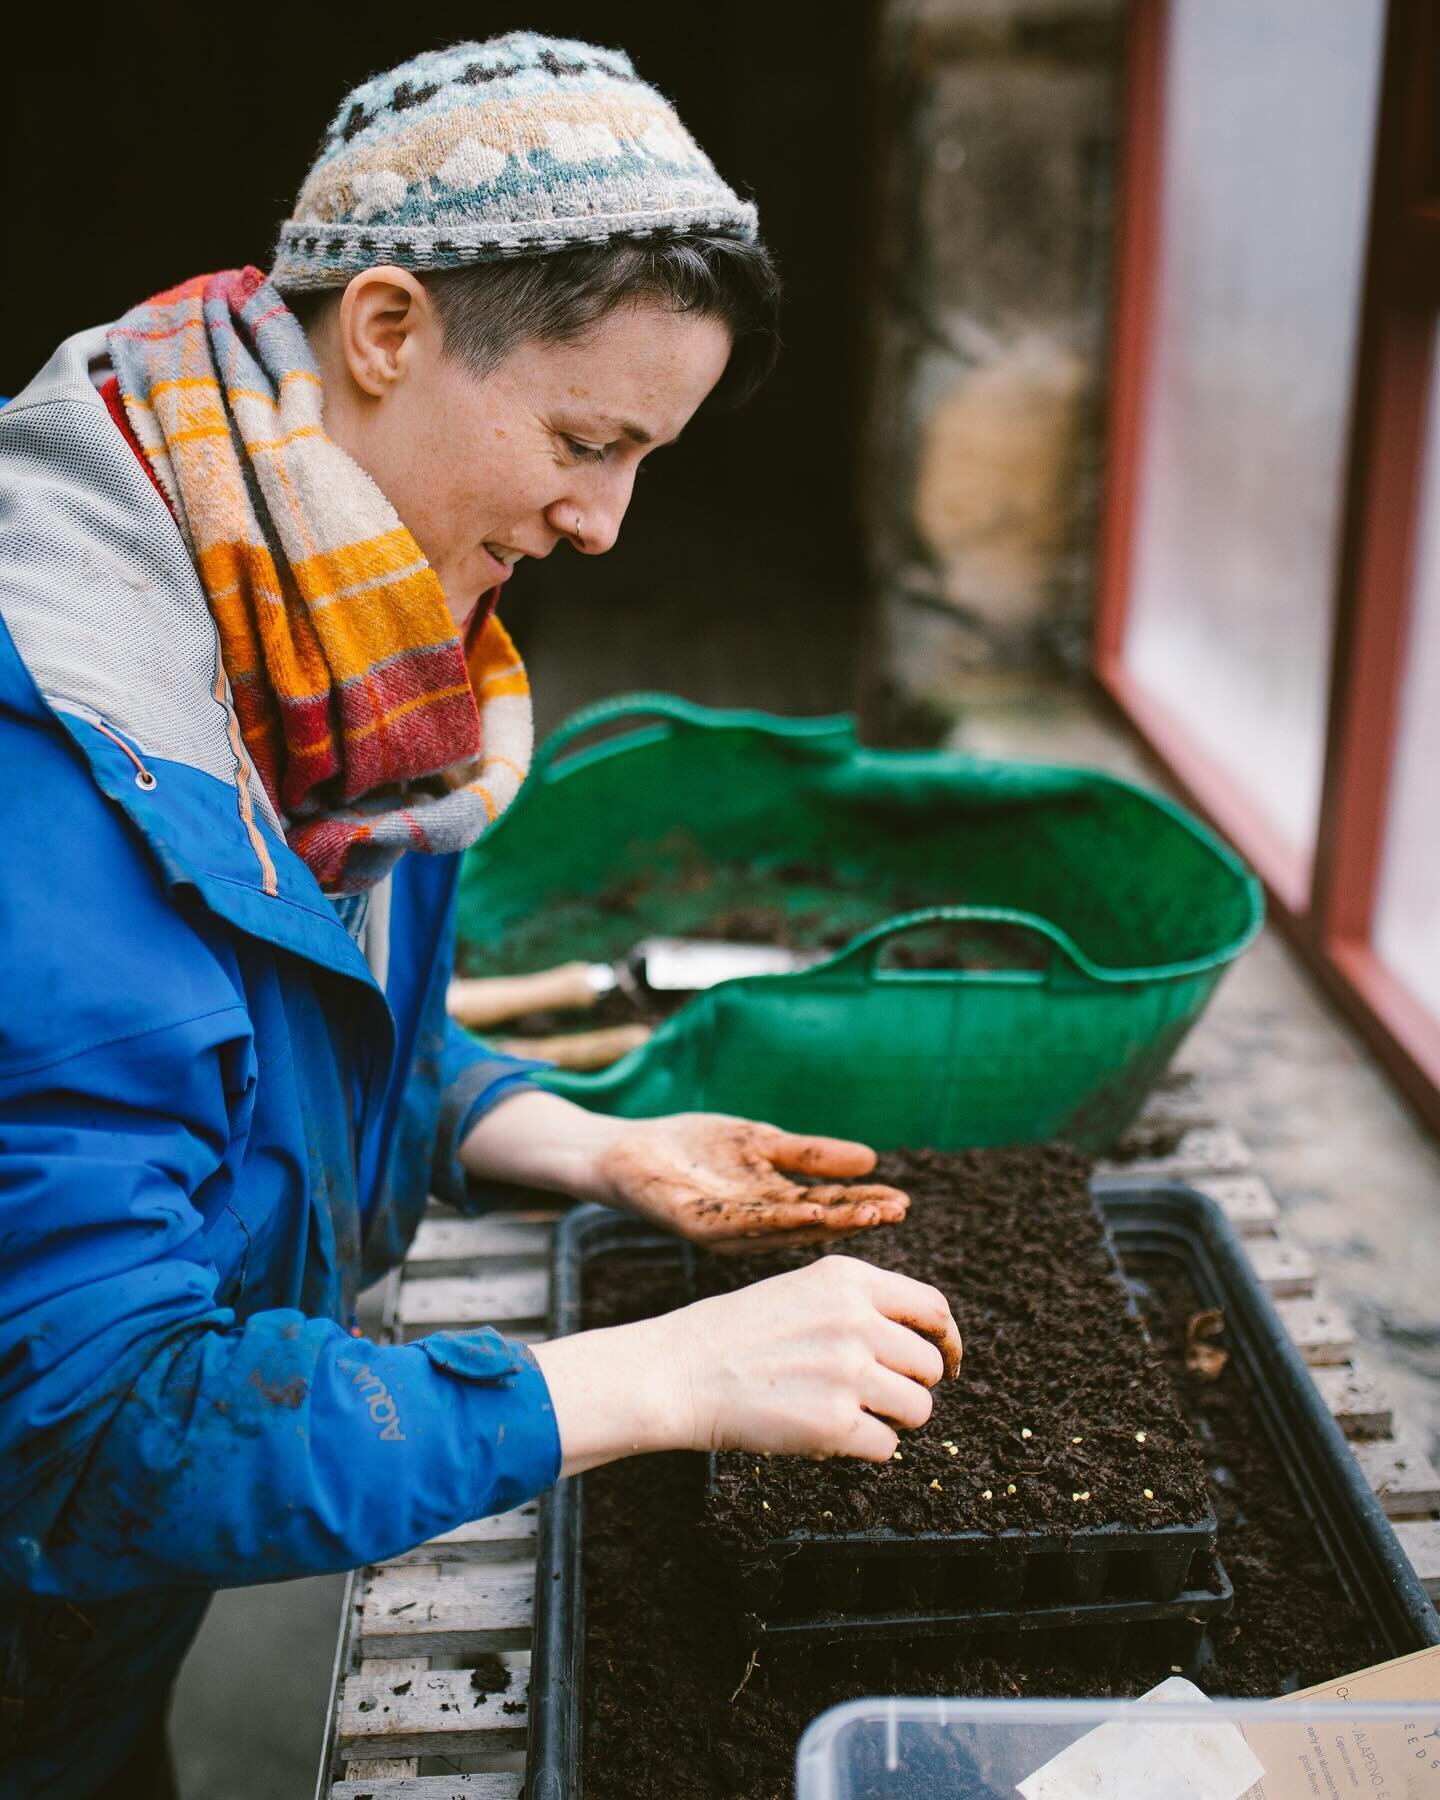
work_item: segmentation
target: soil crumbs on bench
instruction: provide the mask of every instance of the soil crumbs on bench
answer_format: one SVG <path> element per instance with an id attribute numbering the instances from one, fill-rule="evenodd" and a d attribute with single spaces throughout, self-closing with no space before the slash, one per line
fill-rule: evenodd
<path id="1" fill-rule="evenodd" d="M 1174 1646 L 1154 1628 L 1108 1637 L 1109 1658 L 1099 1655 L 1093 1633 L 1046 1633 L 1020 1651 L 983 1641 L 819 1652 L 813 1660 L 748 1669 L 752 1648 L 738 1623 L 732 1578 L 702 1522 L 706 1461 L 699 1455 L 671 1454 L 622 1461 L 585 1476 L 585 1790 L 588 1800 L 789 1800 L 797 1741 L 810 1721 L 832 1704 L 869 1695 L 1122 1696 L 1143 1692 L 1172 1672 Z M 1146 1259 L 1126 1268 L 1137 1276 L 1143 1314 L 1188 1418 L 1203 1442 L 1225 1565 L 1235 1587 L 1235 1612 L 1214 1631 L 1200 1665 L 1186 1670 L 1208 1693 L 1265 1698 L 1331 1678 L 1383 1658 L 1385 1649 L 1350 1605 L 1262 1431 L 1234 1361 L 1213 1381 L 1186 1368 L 1187 1327 L 1200 1304 L 1182 1268 L 1164 1259 Z M 587 1272 L 586 1327 L 614 1324 L 668 1310 L 688 1298 L 679 1265 L 618 1253 L 597 1259 Z M 967 1362 L 979 1347 L 973 1318 Z"/>
<path id="2" fill-rule="evenodd" d="M 821 1465 L 791 1457 L 720 1456 L 709 1512 L 719 1536 L 753 1550 L 795 1531 L 825 1536 L 887 1527 L 904 1533 L 1021 1530 L 1051 1538 L 1112 1523 L 1141 1528 L 1197 1523 L 1207 1511 L 1204 1463 L 1178 1408 L 1170 1378 L 1133 1308 L 1089 1192 L 1087 1162 L 1063 1147 L 1025 1151 L 905 1152 L 885 1157 L 877 1176 L 911 1195 L 911 1212 L 900 1226 L 840 1242 L 835 1250 L 930 1283 L 945 1293 L 966 1344 L 961 1377 L 936 1388 L 933 1417 L 922 1430 L 902 1433 L 898 1460 L 879 1466 L 843 1458 Z M 734 1286 L 812 1262 L 816 1252 L 800 1251 L 702 1264 L 702 1286 Z"/>

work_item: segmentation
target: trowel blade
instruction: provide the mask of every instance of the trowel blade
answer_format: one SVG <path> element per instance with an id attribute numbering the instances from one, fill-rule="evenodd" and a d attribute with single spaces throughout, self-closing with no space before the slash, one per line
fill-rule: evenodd
<path id="1" fill-rule="evenodd" d="M 630 961 L 641 982 L 655 992 L 700 992 L 730 978 L 791 973 L 823 961 L 828 951 L 798 951 L 777 946 L 694 939 L 654 937 L 639 942 Z"/>

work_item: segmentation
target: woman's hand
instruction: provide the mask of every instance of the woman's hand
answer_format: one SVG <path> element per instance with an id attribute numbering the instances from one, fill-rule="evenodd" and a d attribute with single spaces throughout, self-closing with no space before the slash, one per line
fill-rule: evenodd
<path id="1" fill-rule="evenodd" d="M 931 1387 L 960 1368 L 961 1339 L 944 1295 L 925 1284 L 844 1256 L 830 1256 L 807 1267 L 639 1323 L 541 1343 L 534 1351 L 550 1388 L 562 1447 L 562 1474 L 574 1474 L 630 1453 L 670 1449 L 743 1449 L 820 1458 L 845 1455 L 882 1463 L 895 1452 L 898 1428 L 917 1429 L 931 1417 Z"/>
<path id="2" fill-rule="evenodd" d="M 897 1190 L 880 1184 L 844 1185 L 874 1170 L 875 1152 L 855 1142 L 793 1134 L 768 1125 L 718 1114 L 686 1113 L 633 1122 L 594 1115 L 556 1096 L 531 1092 L 503 1101 L 479 1123 L 461 1148 L 462 1161 L 477 1175 L 552 1189 L 635 1213 L 715 1252 L 736 1253 L 819 1242 L 904 1218 L 909 1199 Z M 810 1178 L 813 1186 L 789 1179 L 792 1174 Z"/>
<path id="3" fill-rule="evenodd" d="M 789 1133 L 771 1126 L 718 1114 L 687 1113 L 632 1123 L 599 1154 L 595 1171 L 601 1199 L 669 1229 L 709 1250 L 726 1254 L 807 1244 L 904 1218 L 909 1202 L 905 1194 L 885 1185 L 840 1185 L 873 1171 L 876 1153 L 859 1143 Z M 790 1173 L 818 1179 L 810 1186 L 787 1179 Z"/>

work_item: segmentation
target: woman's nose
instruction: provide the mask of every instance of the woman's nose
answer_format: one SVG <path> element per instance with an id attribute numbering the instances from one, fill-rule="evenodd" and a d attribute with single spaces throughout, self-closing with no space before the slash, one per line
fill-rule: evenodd
<path id="1" fill-rule="evenodd" d="M 633 491 L 633 476 L 598 484 L 583 493 L 579 491 L 559 504 L 552 517 L 553 524 L 583 552 L 592 555 L 603 554 L 612 548 L 617 540 Z"/>

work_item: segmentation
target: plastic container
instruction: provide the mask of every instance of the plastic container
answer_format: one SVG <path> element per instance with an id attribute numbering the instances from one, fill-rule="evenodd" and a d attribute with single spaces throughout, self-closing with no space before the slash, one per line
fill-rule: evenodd
<path id="1" fill-rule="evenodd" d="M 1096 1183 L 1096 1192 L 1121 1252 L 1154 1252 L 1172 1258 L 1187 1270 L 1204 1305 L 1224 1307 L 1230 1351 L 1256 1405 L 1261 1424 L 1352 1603 L 1368 1613 L 1388 1654 L 1397 1656 L 1440 1643 L 1440 1620 L 1351 1453 L 1224 1217 L 1209 1198 L 1179 1186 L 1119 1177 Z M 542 1502 L 526 1792 L 531 1800 L 576 1800 L 582 1793 L 584 1617 L 582 1563 L 583 1477 L 559 1483 Z M 584 1265 L 593 1255 L 623 1247 L 648 1255 L 676 1257 L 677 1243 L 601 1207 L 581 1207 L 566 1219 L 557 1233 L 552 1291 L 552 1334 L 579 1328 Z M 1010 1718 L 1040 1717 L 1013 1709 L 1053 1708 L 1070 1738 L 1053 1738 L 1055 1748 L 1115 1711 L 1077 1702 L 876 1701 L 857 1702 L 857 1717 L 888 1718 L 892 1708 L 918 1707 L 921 1721 L 992 1721 L 1004 1730 Z M 923 1800 L 988 1799 L 993 1786 L 823 1787 L 842 1761 L 825 1747 L 836 1734 L 817 1725 L 805 1741 L 813 1754 L 805 1800 L 897 1800 L 912 1793 Z M 1142 1800 L 1164 1800 L 1163 1790 Z M 830 1720 L 855 1711 L 842 1707 Z"/>
<path id="2" fill-rule="evenodd" d="M 1251 1791 L 1245 1777 L 1263 1778 L 1265 1800 L 1311 1800 L 1312 1795 L 1365 1794 L 1419 1800 L 1440 1794 L 1440 1744 L 1434 1739 L 1435 1703 L 1314 1700 L 1267 1702 L 1146 1700 L 1125 1702 L 1033 1700 L 861 1699 L 828 1710 L 809 1727 L 800 1742 L 796 1766 L 796 1800 L 1017 1800 L 1186 1800 L 1234 1800 Z"/>
<path id="3" fill-rule="evenodd" d="M 643 935 L 692 933 L 714 914 L 717 894 L 803 913 L 822 904 L 858 933 L 832 960 L 799 974 L 735 979 L 696 997 L 621 1062 L 598 1074 L 549 1073 L 546 1084 L 594 1109 L 634 1117 L 693 1107 L 771 1118 L 791 1128 L 857 1137 L 883 1148 L 918 1142 L 942 1149 L 1058 1138 L 1100 1149 L 1123 1131 L 1263 916 L 1259 885 L 1232 853 L 1177 805 L 1110 776 L 1065 768 L 993 763 L 946 753 L 863 749 L 848 718 L 796 719 L 707 710 L 666 695 L 639 695 L 579 712 L 544 744 L 517 802 L 465 859 L 459 915 L 463 962 L 471 973 L 499 974 L 623 956 Z M 979 946 L 963 968 L 887 968 L 896 940 L 943 925 Z M 581 749 L 578 742 L 601 727 L 617 734 Z"/>

